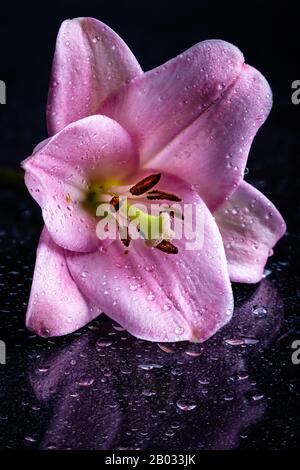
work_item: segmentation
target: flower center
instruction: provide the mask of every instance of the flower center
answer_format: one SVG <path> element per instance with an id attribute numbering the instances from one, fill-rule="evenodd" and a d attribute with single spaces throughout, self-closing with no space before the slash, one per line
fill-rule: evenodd
<path id="1" fill-rule="evenodd" d="M 158 173 L 147 176 L 133 185 L 121 186 L 120 184 L 111 181 L 104 184 L 92 184 L 86 195 L 83 205 L 90 213 L 91 211 L 94 215 L 101 204 L 109 204 L 113 211 L 113 215 L 118 217 L 118 228 L 121 240 L 127 248 L 130 244 L 132 237 L 128 223 L 133 222 L 136 229 L 145 240 L 146 244 L 169 254 L 174 254 L 178 253 L 178 249 L 171 242 L 173 232 L 170 227 L 170 217 L 174 217 L 174 212 L 170 211 L 166 208 L 161 211 L 159 206 L 158 213 L 154 215 L 148 211 L 149 203 L 153 207 L 154 201 L 165 201 L 180 202 L 181 198 L 174 194 L 164 190 L 154 189 L 160 180 L 162 174 Z"/>

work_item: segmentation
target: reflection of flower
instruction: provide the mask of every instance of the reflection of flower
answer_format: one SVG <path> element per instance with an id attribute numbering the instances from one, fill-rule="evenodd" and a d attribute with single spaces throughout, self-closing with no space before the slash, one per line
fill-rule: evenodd
<path id="1" fill-rule="evenodd" d="M 89 331 L 73 341 L 71 345 L 55 353 L 45 354 L 30 372 L 30 378 L 37 398 L 42 402 L 51 402 L 53 406 L 53 416 L 40 444 L 41 448 L 76 449 L 158 448 L 177 449 L 227 449 L 236 447 L 242 434 L 262 417 L 266 404 L 263 393 L 254 383 L 247 368 L 249 361 L 267 347 L 279 331 L 282 318 L 281 302 L 273 285 L 264 279 L 253 296 L 235 311 L 232 322 L 203 345 L 193 345 L 186 343 L 175 343 L 168 345 L 158 345 L 135 339 L 123 331 L 111 327 L 110 321 L 104 321 L 101 325 L 101 333 L 107 335 L 99 337 L 99 332 Z M 244 345 L 233 346 L 228 343 L 228 339 L 244 339 Z M 266 313 L 259 317 L 253 312 L 257 306 L 265 306 Z"/>
<path id="2" fill-rule="evenodd" d="M 143 74 L 133 55 L 121 39 L 105 25 L 93 19 L 84 18 L 64 22 L 58 36 L 48 106 L 48 128 L 52 137 L 39 145 L 31 156 L 23 164 L 26 171 L 26 183 L 32 195 L 42 207 L 45 226 L 38 249 L 36 266 L 27 316 L 27 326 L 42 336 L 62 335 L 79 328 L 103 311 L 137 337 L 161 341 L 204 341 L 228 321 L 232 313 L 232 294 L 228 273 L 233 281 L 254 282 L 260 280 L 269 251 L 286 229 L 284 223 L 275 207 L 254 188 L 242 181 L 250 145 L 257 130 L 267 117 L 271 106 L 271 94 L 268 84 L 258 71 L 245 64 L 241 52 L 232 45 L 218 40 L 202 42 L 157 69 Z M 202 248 L 189 252 L 181 239 L 175 246 L 169 240 L 170 233 L 161 228 L 156 234 L 154 246 L 148 247 L 142 239 L 131 243 L 130 236 L 104 245 L 96 236 L 95 208 L 101 203 L 107 203 L 119 208 L 119 197 L 128 195 L 132 206 L 138 201 L 145 203 L 170 199 L 199 206 L 204 217 L 204 239 Z"/>

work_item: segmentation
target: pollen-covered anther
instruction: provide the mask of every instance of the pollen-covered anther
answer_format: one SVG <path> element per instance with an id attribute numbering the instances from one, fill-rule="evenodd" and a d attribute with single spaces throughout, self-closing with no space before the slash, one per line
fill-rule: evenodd
<path id="1" fill-rule="evenodd" d="M 156 190 L 152 190 L 147 193 L 147 199 L 150 200 L 167 200 L 176 202 L 180 202 L 181 200 L 181 198 L 174 194 L 164 191 Z"/>
<path id="2" fill-rule="evenodd" d="M 159 249 L 159 250 L 169 254 L 177 254 L 178 252 L 178 248 L 170 242 L 166 240 L 162 240 L 160 243 L 155 246 L 155 248 Z"/>
<path id="3" fill-rule="evenodd" d="M 161 173 L 157 173 L 159 174 L 153 174 L 148 176 L 144 178 L 132 187 L 129 189 L 130 193 L 134 196 L 138 196 L 143 194 L 147 192 L 155 186 L 159 181 L 161 177 Z"/>
<path id="4" fill-rule="evenodd" d="M 118 211 L 119 209 L 119 197 L 117 196 L 113 196 L 111 200 L 110 199 L 110 204 L 114 207 L 115 211 Z"/>

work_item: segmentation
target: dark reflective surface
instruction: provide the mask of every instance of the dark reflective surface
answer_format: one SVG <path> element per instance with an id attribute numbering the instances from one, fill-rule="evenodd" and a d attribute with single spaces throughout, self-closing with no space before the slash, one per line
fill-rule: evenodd
<path id="1" fill-rule="evenodd" d="M 0 367 L 0 448 L 85 449 L 186 449 L 277 448 L 296 447 L 297 414 L 296 407 L 299 396 L 298 366 L 291 363 L 291 342 L 300 337 L 297 307 L 297 285 L 293 258 L 289 255 L 292 237 L 286 237 L 279 248 L 276 259 L 270 263 L 264 280 L 256 286 L 235 286 L 236 307 L 233 321 L 202 346 L 183 343 L 159 345 L 135 339 L 104 316 L 69 337 L 43 340 L 24 329 L 24 319 L 34 260 L 34 246 L 38 237 L 40 221 L 38 213 L 26 196 L 2 193 L 1 242 L 1 311 L 0 338 L 7 343 L 7 364 Z"/>

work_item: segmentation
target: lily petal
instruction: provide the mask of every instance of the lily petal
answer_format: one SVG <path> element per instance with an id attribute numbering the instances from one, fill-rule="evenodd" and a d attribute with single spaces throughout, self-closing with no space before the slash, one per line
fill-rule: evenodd
<path id="1" fill-rule="evenodd" d="M 58 132 L 70 123 L 90 115 L 95 114 L 101 103 L 109 96 L 115 92 L 127 81 L 142 73 L 141 69 L 133 54 L 121 38 L 107 26 L 94 18 L 78 18 L 63 22 L 58 34 L 52 70 L 52 75 L 48 99 L 47 121 L 50 136 Z"/>
<path id="2" fill-rule="evenodd" d="M 230 277 L 232 281 L 237 282 L 253 283 L 259 282 L 262 277 L 264 268 L 271 251 L 276 242 L 282 237 L 286 230 L 286 225 L 281 215 L 272 203 L 261 193 L 254 187 L 243 181 L 237 189 L 221 207 L 214 213 L 215 219 L 219 227 L 224 243 Z"/>
<path id="3" fill-rule="evenodd" d="M 107 249 L 88 254 L 67 252 L 67 263 L 73 278 L 82 292 L 104 312 L 135 336 L 152 341 L 179 341 L 186 340 L 200 342 L 204 341 L 231 319 L 233 302 L 224 250 L 219 231 L 210 213 L 195 191 L 182 181 L 170 184 L 170 177 L 162 176 L 160 185 L 179 195 L 185 203 L 193 202 L 197 204 L 203 215 L 204 235 L 202 247 L 194 250 L 186 250 L 185 240 L 173 240 L 178 250 L 178 254 L 166 254 L 155 248 L 147 247 L 143 240 L 133 240 L 127 250 L 119 240 L 114 241 Z M 86 276 L 81 276 L 84 271 Z"/>
<path id="4" fill-rule="evenodd" d="M 56 245 L 51 238 L 45 227 L 42 232 L 37 251 L 37 255 L 35 269 L 26 318 L 26 324 L 27 328 L 44 337 L 51 336 L 58 336 L 70 333 L 80 328 L 98 316 L 102 312 L 98 308 L 91 305 L 84 297 L 74 282 L 71 276 L 66 263 L 64 250 Z"/>
<path id="5" fill-rule="evenodd" d="M 269 85 L 259 72 L 245 64 L 241 52 L 231 44 L 218 40 L 201 42 L 176 58 L 136 79 L 100 107 L 100 112 L 117 120 L 133 137 L 140 151 L 141 161 L 146 165 L 170 172 L 183 178 L 191 184 L 195 185 L 200 195 L 210 210 L 214 210 L 235 189 L 242 178 L 252 140 L 257 130 L 265 120 L 271 108 L 272 97 Z"/>
<path id="6" fill-rule="evenodd" d="M 44 221 L 54 241 L 63 248 L 76 251 L 93 251 L 99 247 L 100 241 L 96 235 L 96 228 L 97 220 L 94 212 L 87 210 L 84 204 L 91 184 L 99 184 L 106 179 L 113 181 L 124 178 L 128 174 L 134 173 L 139 166 L 139 157 L 129 135 L 119 124 L 104 116 L 91 116 L 71 124 L 50 139 L 48 143 L 23 162 L 23 167 L 26 171 L 25 182 L 32 196 L 42 207 Z"/>

